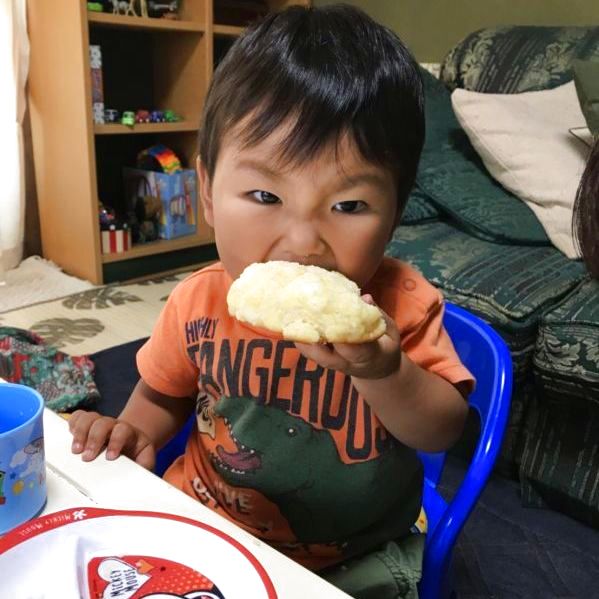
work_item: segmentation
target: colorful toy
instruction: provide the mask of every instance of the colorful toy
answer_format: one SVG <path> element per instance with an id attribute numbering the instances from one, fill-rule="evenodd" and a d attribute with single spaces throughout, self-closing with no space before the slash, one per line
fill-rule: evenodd
<path id="1" fill-rule="evenodd" d="M 162 144 L 157 144 L 139 152 L 137 159 L 137 165 L 140 169 L 166 173 L 171 174 L 182 171 L 181 162 L 174 152 L 170 149 Z"/>
<path id="2" fill-rule="evenodd" d="M 121 119 L 121 123 L 124 125 L 130 126 L 132 127 L 135 123 L 135 113 L 132 111 L 123 111 Z"/>
<path id="3" fill-rule="evenodd" d="M 97 12 L 103 12 L 104 8 L 102 3 L 100 2 L 87 2 L 87 9 L 88 11 Z"/>
<path id="4" fill-rule="evenodd" d="M 159 110 L 152 110 L 150 113 L 150 122 L 154 123 L 165 122 L 165 119 L 163 111 Z"/>
<path id="5" fill-rule="evenodd" d="M 173 111 L 174 110 L 168 109 L 164 111 L 164 115 L 166 122 L 179 122 L 182 118 Z"/>
<path id="6" fill-rule="evenodd" d="M 105 109 L 104 112 L 104 119 L 106 123 L 118 123 L 120 115 L 118 110 L 114 109 Z"/>
<path id="7" fill-rule="evenodd" d="M 107 207 L 100 203 L 99 208 L 99 217 L 100 225 L 101 229 L 108 228 L 110 225 L 115 224 L 116 217 L 113 208 Z"/>
<path id="8" fill-rule="evenodd" d="M 149 123 L 150 121 L 150 113 L 146 110 L 142 109 L 138 109 L 135 115 L 135 122 L 138 123 Z"/>

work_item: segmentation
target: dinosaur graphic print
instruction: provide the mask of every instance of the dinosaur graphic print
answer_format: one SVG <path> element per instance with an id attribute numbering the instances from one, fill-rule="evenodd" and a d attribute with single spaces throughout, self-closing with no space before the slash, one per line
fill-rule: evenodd
<path id="1" fill-rule="evenodd" d="M 223 445 L 217 445 L 216 454 L 211 456 L 214 467 L 229 484 L 257 489 L 279 506 L 296 537 L 304 542 L 315 543 L 348 538 L 357 532 L 356 525 L 364 526 L 364 513 L 373 522 L 380 520 L 393 505 L 396 493 L 392 486 L 377 495 L 375 499 L 362 491 L 374 485 L 376 480 L 392 480 L 400 467 L 401 459 L 396 452 L 386 452 L 377 459 L 349 464 L 342 463 L 329 431 L 315 429 L 307 422 L 280 409 L 265 407 L 245 398 L 224 398 L 214 407 L 217 417 L 223 418 L 235 447 L 233 451 L 227 451 Z M 244 426 L 245 422 L 252 422 L 251 426 Z"/>

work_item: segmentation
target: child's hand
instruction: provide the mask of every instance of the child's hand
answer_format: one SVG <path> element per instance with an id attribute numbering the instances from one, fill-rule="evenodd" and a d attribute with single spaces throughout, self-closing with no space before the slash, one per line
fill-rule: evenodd
<path id="1" fill-rule="evenodd" d="M 69 428 L 73 436 L 72 452 L 76 454 L 82 453 L 82 461 L 93 461 L 105 446 L 107 447 L 106 457 L 109 461 L 115 459 L 121 454 L 126 455 L 145 468 L 151 469 L 155 466 L 156 451 L 151 441 L 144 433 L 127 422 L 93 412 L 76 410 L 69 420 Z"/>
<path id="2" fill-rule="evenodd" d="M 400 368 L 401 360 L 401 353 L 400 334 L 395 323 L 388 315 L 381 311 L 387 326 L 385 334 L 375 341 L 357 344 L 344 344 L 340 343 L 323 345 L 302 343 L 296 342 L 295 345 L 302 354 L 324 367 L 336 370 L 357 378 L 368 379 L 379 379 L 388 376 Z M 371 295 L 365 295 L 361 298 L 369 304 L 375 305 Z"/>

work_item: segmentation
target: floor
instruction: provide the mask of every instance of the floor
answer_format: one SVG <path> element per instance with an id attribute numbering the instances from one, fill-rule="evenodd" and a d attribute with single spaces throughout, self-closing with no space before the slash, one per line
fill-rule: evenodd
<path id="1" fill-rule="evenodd" d="M 38 256 L 31 256 L 23 261 L 17 268 L 5 272 L 3 277 L 0 281 L 0 313 L 20 308 L 24 306 L 46 301 L 89 289 L 94 287 L 90 282 L 70 276 L 61 271 L 55 264 Z"/>
<path id="2" fill-rule="evenodd" d="M 20 307 L 0 314 L 0 327 L 5 326 L 31 330 L 62 351 L 71 355 L 89 354 L 149 335 L 170 292 L 188 273 L 179 273 L 175 275 L 153 277 L 137 283 L 115 284 L 97 287 L 88 286 L 69 295 L 58 293 L 59 298 Z M 0 286 L 0 295 L 4 292 Z"/>

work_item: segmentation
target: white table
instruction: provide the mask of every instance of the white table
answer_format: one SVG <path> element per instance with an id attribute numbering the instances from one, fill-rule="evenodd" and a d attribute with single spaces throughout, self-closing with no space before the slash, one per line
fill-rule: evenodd
<path id="1" fill-rule="evenodd" d="M 237 540 L 249 549 L 264 566 L 274 585 L 279 599 L 311 598 L 328 599 L 340 599 L 349 597 L 311 572 L 212 511 L 124 456 L 109 462 L 102 454 L 92 462 L 83 463 L 80 456 L 72 454 L 70 449 L 72 438 L 65 420 L 46 408 L 44 415 L 44 433 L 47 470 L 48 501 L 43 514 L 74 507 L 93 506 L 107 508 L 166 512 L 195 519 L 217 528 Z"/>

